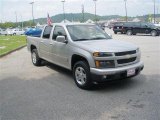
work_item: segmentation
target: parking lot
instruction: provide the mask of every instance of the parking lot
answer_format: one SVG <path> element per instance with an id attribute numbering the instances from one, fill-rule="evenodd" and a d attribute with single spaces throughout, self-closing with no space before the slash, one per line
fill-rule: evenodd
<path id="1" fill-rule="evenodd" d="M 114 39 L 133 43 L 139 46 L 141 50 L 142 54 L 142 60 L 145 66 L 141 74 L 131 79 L 121 81 L 112 83 L 107 83 L 100 85 L 95 86 L 95 89 L 88 91 L 79 89 L 75 84 L 72 77 L 72 73 L 65 69 L 61 68 L 49 63 L 45 62 L 43 66 L 39 67 L 33 66 L 31 60 L 30 55 L 26 47 L 2 58 L 0 58 L 0 120 L 159 120 L 160 118 L 160 50 L 160 36 L 154 37 L 147 35 L 143 35 L 129 36 L 121 34 L 114 35 L 112 30 L 106 29 L 106 32 L 112 35 Z"/>

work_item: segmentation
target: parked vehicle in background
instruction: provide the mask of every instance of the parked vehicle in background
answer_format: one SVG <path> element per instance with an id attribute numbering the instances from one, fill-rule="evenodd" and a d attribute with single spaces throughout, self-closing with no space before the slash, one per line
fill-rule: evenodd
<path id="1" fill-rule="evenodd" d="M 5 29 L 0 29 L 0 35 L 7 35 L 7 33 Z"/>
<path id="2" fill-rule="evenodd" d="M 42 27 L 41 29 L 39 28 L 29 28 L 31 29 L 27 29 L 24 34 L 27 36 L 40 37 L 42 32 Z"/>
<path id="3" fill-rule="evenodd" d="M 12 29 L 10 28 L 8 28 L 5 30 L 6 34 L 4 35 L 13 35 Z"/>
<path id="4" fill-rule="evenodd" d="M 50 62 L 65 68 L 72 70 L 74 79 L 77 86 L 83 89 L 87 89 L 91 87 L 95 81 L 97 83 L 112 80 L 128 78 L 135 76 L 139 74 L 143 68 L 143 63 L 140 59 L 141 54 L 139 48 L 132 44 L 124 42 L 111 39 L 111 37 L 100 28 L 96 25 L 92 24 L 85 24 L 79 23 L 75 24 L 71 23 L 54 23 L 53 26 L 46 26 L 42 32 L 41 37 L 37 37 L 27 36 L 27 45 L 28 49 L 31 53 L 32 63 L 36 66 L 40 66 L 42 59 Z"/>
<path id="5" fill-rule="evenodd" d="M 120 23 L 115 23 L 113 27 L 113 30 L 116 35 L 119 31 L 122 35 L 124 33 L 123 30 L 123 28 L 124 22 L 118 22 Z"/>
<path id="6" fill-rule="evenodd" d="M 119 31 L 120 32 L 128 35 L 136 35 L 137 33 L 144 34 L 151 34 L 152 36 L 156 36 L 160 35 L 160 27 L 155 26 L 153 23 L 139 22 L 126 22 L 124 23 L 120 25 L 121 24 L 116 25 L 115 23 L 114 28 L 113 30 L 116 35 Z"/>
<path id="7" fill-rule="evenodd" d="M 24 30 L 20 29 L 12 29 L 12 34 L 15 35 L 22 35 L 26 32 Z"/>
<path id="8" fill-rule="evenodd" d="M 108 28 L 111 29 L 117 24 L 120 24 L 124 22 L 111 22 L 110 24 L 109 22 Z"/>

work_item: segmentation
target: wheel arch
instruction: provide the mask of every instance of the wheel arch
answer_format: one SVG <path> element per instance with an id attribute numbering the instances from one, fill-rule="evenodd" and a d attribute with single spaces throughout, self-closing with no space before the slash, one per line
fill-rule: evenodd
<path id="1" fill-rule="evenodd" d="M 31 45 L 30 48 L 31 53 L 33 49 L 37 49 L 35 45 Z"/>
<path id="2" fill-rule="evenodd" d="M 77 54 L 73 54 L 71 58 L 71 70 L 73 70 L 74 64 L 79 61 L 85 61 L 89 66 L 89 60 L 85 57 L 82 55 Z"/>

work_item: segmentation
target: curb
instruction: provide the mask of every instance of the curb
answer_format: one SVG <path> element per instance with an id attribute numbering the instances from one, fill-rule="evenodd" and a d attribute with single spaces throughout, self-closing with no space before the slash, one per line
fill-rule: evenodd
<path id="1" fill-rule="evenodd" d="M 21 49 L 27 46 L 25 45 L 22 46 L 17 48 L 4 54 L 0 55 L 0 59 L 1 58 L 9 54 Z"/>

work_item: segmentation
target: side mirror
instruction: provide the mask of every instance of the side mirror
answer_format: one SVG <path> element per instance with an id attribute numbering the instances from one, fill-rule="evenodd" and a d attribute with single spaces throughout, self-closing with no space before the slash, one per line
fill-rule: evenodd
<path id="1" fill-rule="evenodd" d="M 57 42 L 67 43 L 67 39 L 66 41 L 65 36 L 57 36 L 56 39 Z"/>
<path id="2" fill-rule="evenodd" d="M 112 35 L 111 34 L 107 34 L 111 37 L 112 39 Z"/>
<path id="3" fill-rule="evenodd" d="M 145 27 L 148 27 L 148 25 L 145 25 Z"/>

